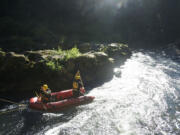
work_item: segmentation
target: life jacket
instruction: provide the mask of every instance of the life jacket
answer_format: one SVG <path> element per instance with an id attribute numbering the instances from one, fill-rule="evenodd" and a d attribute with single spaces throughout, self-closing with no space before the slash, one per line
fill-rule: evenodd
<path id="1" fill-rule="evenodd" d="M 44 100 L 48 101 L 50 99 L 43 94 L 41 94 L 40 93 L 41 101 Z"/>
<path id="2" fill-rule="evenodd" d="M 73 83 L 73 89 L 78 89 L 78 85 L 79 86 L 77 82 L 75 80 Z"/>
<path id="3" fill-rule="evenodd" d="M 42 90 L 43 91 L 43 93 L 40 93 L 41 100 L 45 100 L 45 101 L 48 101 L 49 100 L 49 96 L 47 96 L 47 94 L 50 95 L 51 91 L 50 89 Z M 47 93 L 47 94 L 46 93 Z"/>

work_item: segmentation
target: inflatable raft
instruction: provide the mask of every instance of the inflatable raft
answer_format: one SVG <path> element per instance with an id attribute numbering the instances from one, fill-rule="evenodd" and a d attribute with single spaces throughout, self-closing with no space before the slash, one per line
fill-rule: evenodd
<path id="1" fill-rule="evenodd" d="M 63 111 L 64 109 L 71 108 L 71 107 L 80 105 L 92 102 L 95 97 L 91 96 L 82 96 L 75 98 L 71 97 L 73 96 L 72 88 L 71 90 L 66 90 L 58 92 L 52 93 L 51 92 L 51 97 L 50 102 L 46 103 L 42 103 L 42 102 L 38 100 L 38 97 L 34 97 L 30 99 L 30 102 L 29 107 L 32 109 L 41 111 L 54 112 Z M 86 91 L 83 89 L 81 89 L 81 92 L 83 93 Z"/>

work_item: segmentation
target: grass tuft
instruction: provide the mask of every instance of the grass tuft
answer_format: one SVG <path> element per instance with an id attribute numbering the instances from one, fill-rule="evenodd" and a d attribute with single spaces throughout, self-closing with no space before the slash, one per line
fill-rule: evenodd
<path id="1" fill-rule="evenodd" d="M 69 50 L 63 50 L 60 48 L 59 48 L 56 50 L 57 54 L 62 55 L 64 60 L 66 61 L 71 58 L 75 58 L 81 55 L 81 53 L 80 53 L 78 48 L 76 47 L 73 48 Z"/>
<path id="2" fill-rule="evenodd" d="M 62 63 L 65 61 L 66 61 L 71 58 L 75 58 L 81 55 L 81 54 L 77 48 L 75 47 L 69 50 L 63 50 L 60 48 L 56 49 L 58 50 L 53 50 L 53 54 L 50 55 L 58 55 L 62 56 L 62 59 L 59 61 L 62 61 Z M 46 64 L 50 69 L 54 70 L 59 71 L 63 69 L 63 64 L 61 64 L 61 62 L 58 61 L 60 60 L 50 59 L 48 60 L 47 60 Z"/>

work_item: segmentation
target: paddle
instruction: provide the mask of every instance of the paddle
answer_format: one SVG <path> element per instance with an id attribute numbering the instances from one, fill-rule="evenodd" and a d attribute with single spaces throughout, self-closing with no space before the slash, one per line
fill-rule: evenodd
<path id="1" fill-rule="evenodd" d="M 47 110 L 47 107 L 44 105 L 42 101 L 40 102 L 45 110 Z M 35 90 L 35 93 L 37 97 L 37 98 L 41 98 L 37 92 Z"/>
<path id="2" fill-rule="evenodd" d="M 77 71 L 80 77 L 81 85 L 82 83 L 82 87 L 84 90 L 84 86 L 80 73 L 79 69 L 78 71 Z M 80 91 L 80 92 L 84 97 L 84 93 Z"/>
<path id="3" fill-rule="evenodd" d="M 0 97 L 0 101 L 6 102 L 18 105 L 20 107 L 24 107 L 28 105 L 20 103 L 19 103 L 9 100 L 1 98 Z"/>

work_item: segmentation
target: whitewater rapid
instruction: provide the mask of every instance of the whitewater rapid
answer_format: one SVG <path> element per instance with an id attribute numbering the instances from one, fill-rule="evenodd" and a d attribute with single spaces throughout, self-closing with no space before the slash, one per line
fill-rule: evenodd
<path id="1" fill-rule="evenodd" d="M 67 122 L 58 124 L 44 132 L 43 133 L 47 135 L 51 134 L 56 135 L 60 134 L 76 135 L 80 134 L 85 135 L 128 135 L 135 134 L 139 135 L 152 134 L 180 134 L 180 110 L 179 106 L 180 88 L 180 65 L 168 58 L 162 55 L 156 54 L 155 52 L 141 53 L 143 52 L 138 52 L 133 54 L 133 55 L 124 65 L 120 67 L 122 73 L 121 78 L 114 77 L 112 81 L 108 82 L 101 86 L 92 90 L 88 95 L 92 95 L 96 97 L 95 101 L 88 105 L 78 107 L 77 115 Z"/>
<path id="2" fill-rule="evenodd" d="M 25 117 L 17 119 L 22 127 L 24 132 L 18 130 L 17 133 L 32 134 L 39 135 L 43 134 L 48 135 L 157 135 L 176 135 L 180 134 L 180 67 L 179 62 L 173 60 L 165 54 L 161 52 L 159 53 L 146 51 L 134 52 L 131 58 L 126 61 L 125 64 L 117 68 L 117 69 L 121 71 L 121 77 L 114 77 L 111 81 L 91 90 L 88 94 L 96 97 L 92 103 L 80 106 L 68 111 L 64 114 L 45 113 L 37 116 L 36 112 L 27 111 Z M 28 127 L 26 115 L 31 115 L 29 119 L 34 121 L 35 123 Z M 27 127 L 23 129 L 23 125 Z M 38 118 L 38 122 L 35 120 Z M 10 119 L 10 117 L 6 116 Z"/>

